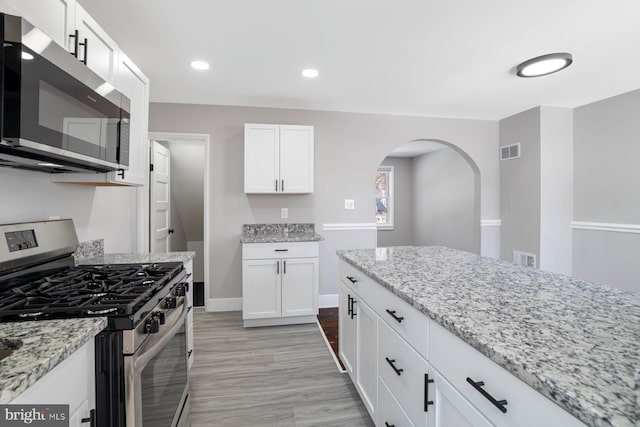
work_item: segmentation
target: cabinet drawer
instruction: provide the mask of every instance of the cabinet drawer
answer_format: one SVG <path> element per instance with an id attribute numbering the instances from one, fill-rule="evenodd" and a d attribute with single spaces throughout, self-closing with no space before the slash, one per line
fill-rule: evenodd
<path id="1" fill-rule="evenodd" d="M 363 300 L 377 312 L 378 300 L 378 294 L 381 286 L 372 279 L 356 268 L 344 261 L 340 259 L 339 270 L 339 274 L 340 280 L 350 288 Z"/>
<path id="2" fill-rule="evenodd" d="M 316 242 L 287 242 L 285 243 L 246 243 L 242 245 L 242 253 L 243 259 L 259 259 L 282 258 L 319 257 L 319 244 Z"/>
<path id="3" fill-rule="evenodd" d="M 415 427 L 408 417 L 402 409 L 382 379 L 378 379 L 378 400 L 379 404 L 378 421 L 377 425 L 381 427 L 393 426 L 396 427 Z"/>
<path id="4" fill-rule="evenodd" d="M 428 327 L 429 323 L 427 317 L 414 307 L 384 287 L 380 286 L 379 294 L 378 313 L 381 318 L 386 322 L 419 353 L 426 359 L 428 356 Z"/>
<path id="5" fill-rule="evenodd" d="M 378 374 L 401 405 L 403 409 L 415 427 L 426 427 L 427 415 L 425 408 L 425 381 L 427 381 L 428 367 L 427 362 L 404 341 L 399 335 L 384 322 L 379 322 Z"/>
<path id="6" fill-rule="evenodd" d="M 533 426 L 556 425 L 566 427 L 585 427 L 583 423 L 560 407 L 448 331 L 434 322 L 430 320 L 429 351 L 429 361 L 453 386 L 496 426 Z M 482 389 L 498 401 L 507 400 L 504 413 L 469 382 L 467 378 L 475 382 L 484 382 Z"/>

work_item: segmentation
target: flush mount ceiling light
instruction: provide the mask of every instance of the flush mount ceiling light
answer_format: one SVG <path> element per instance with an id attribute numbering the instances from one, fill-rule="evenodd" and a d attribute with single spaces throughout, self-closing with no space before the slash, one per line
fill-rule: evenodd
<path id="1" fill-rule="evenodd" d="M 520 77 L 535 77 L 547 75 L 562 70 L 572 64 L 572 55 L 569 53 L 553 53 L 533 58 L 523 62 L 516 67 L 516 74 Z"/>
<path id="2" fill-rule="evenodd" d="M 318 76 L 319 74 L 318 70 L 314 69 L 305 69 L 301 72 L 302 76 L 303 76 L 307 78 L 314 78 Z"/>
<path id="3" fill-rule="evenodd" d="M 210 66 L 207 62 L 199 60 L 195 60 L 190 63 L 191 67 L 197 70 L 206 70 L 210 68 Z"/>

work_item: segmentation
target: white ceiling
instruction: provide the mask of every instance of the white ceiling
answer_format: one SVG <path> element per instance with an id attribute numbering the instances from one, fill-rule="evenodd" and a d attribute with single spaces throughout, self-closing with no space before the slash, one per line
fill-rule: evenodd
<path id="1" fill-rule="evenodd" d="M 79 0 L 151 79 L 151 101 L 251 106 L 487 119 L 500 119 L 538 105 L 573 107 L 640 88 L 640 0 L 295 0 Z M 536 79 L 515 78 L 512 68 L 528 58 L 554 52 L 571 52 L 575 63 L 562 72 Z M 211 63 L 211 70 L 201 73 L 188 67 L 192 59 L 202 59 Z M 321 76 L 312 80 L 301 77 L 300 70 L 310 67 L 318 68 Z"/>

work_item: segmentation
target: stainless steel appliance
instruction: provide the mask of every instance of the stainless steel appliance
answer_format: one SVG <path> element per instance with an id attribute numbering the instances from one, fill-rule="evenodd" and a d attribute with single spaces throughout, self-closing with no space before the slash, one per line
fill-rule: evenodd
<path id="1" fill-rule="evenodd" d="M 0 32 L 3 44 L 0 59 L 0 101 L 2 122 L 0 128 L 0 166 L 10 166 L 52 172 L 84 171 L 91 170 L 98 172 L 129 168 L 129 125 L 130 101 L 62 47 L 53 42 L 51 38 L 22 18 L 0 13 Z M 85 63 L 88 46 L 84 44 Z"/>
<path id="2" fill-rule="evenodd" d="M 72 254 L 78 243 L 72 220 L 53 221 L 0 225 L 0 322 L 99 316 L 108 317 L 108 328 L 96 337 L 96 407 L 92 425 L 114 427 L 140 427 L 183 426 L 188 424 L 189 399 L 188 359 L 185 326 L 188 311 L 186 273 L 181 263 L 90 265 L 75 266 Z"/>

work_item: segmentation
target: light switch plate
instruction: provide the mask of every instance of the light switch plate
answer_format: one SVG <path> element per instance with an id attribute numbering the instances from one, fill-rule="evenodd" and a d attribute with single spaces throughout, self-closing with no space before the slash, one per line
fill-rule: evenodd
<path id="1" fill-rule="evenodd" d="M 281 218 L 284 219 L 288 218 L 288 208 L 281 208 Z"/>
<path id="2" fill-rule="evenodd" d="M 353 199 L 345 199 L 345 209 L 348 210 L 354 210 L 355 206 L 354 201 Z"/>

